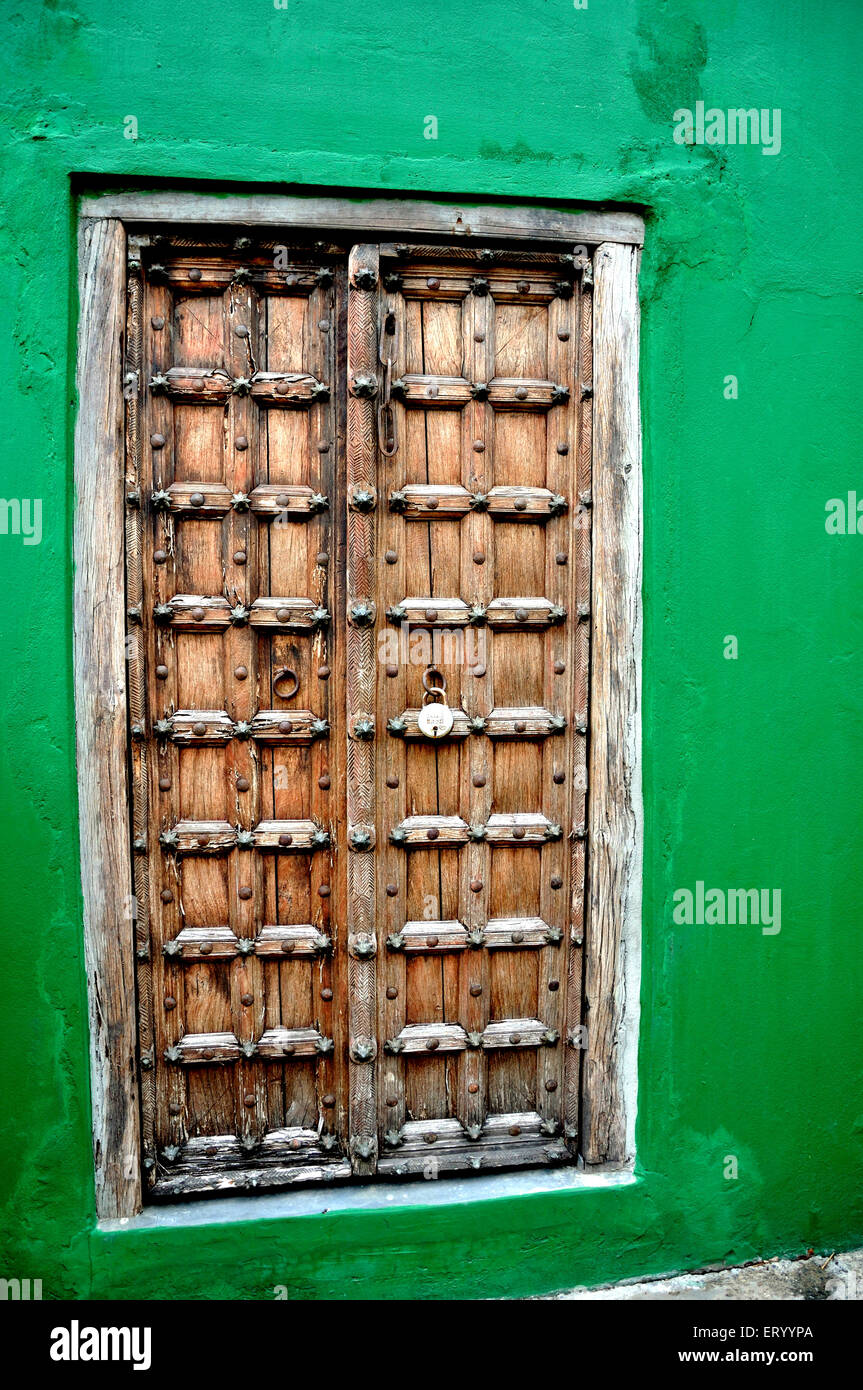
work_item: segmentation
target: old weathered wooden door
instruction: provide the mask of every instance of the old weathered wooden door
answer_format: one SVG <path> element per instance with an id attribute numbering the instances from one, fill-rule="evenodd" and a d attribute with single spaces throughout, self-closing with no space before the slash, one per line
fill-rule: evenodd
<path id="1" fill-rule="evenodd" d="M 142 237 L 131 242 L 127 355 L 127 568 L 133 833 L 145 1168 L 155 1196 L 376 1174 L 438 1173 L 573 1160 L 577 1156 L 590 594 L 591 262 L 581 255 L 439 247 L 201 243 Z M 441 718 L 443 734 L 423 733 L 425 707 Z"/>

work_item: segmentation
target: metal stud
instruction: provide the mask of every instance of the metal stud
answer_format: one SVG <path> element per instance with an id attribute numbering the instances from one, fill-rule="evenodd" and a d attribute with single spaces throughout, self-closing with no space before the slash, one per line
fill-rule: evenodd
<path id="1" fill-rule="evenodd" d="M 234 552 L 233 557 L 233 561 L 238 565 L 245 565 L 247 558 L 247 552 L 242 549 Z"/>
<path id="2" fill-rule="evenodd" d="M 329 790 L 331 785 L 330 775 L 324 774 L 318 778 L 318 787 L 322 790 Z"/>
<path id="3" fill-rule="evenodd" d="M 397 897 L 399 890 L 398 885 L 392 883 L 388 883 L 385 890 L 388 897 Z"/>
<path id="4" fill-rule="evenodd" d="M 238 894 L 239 898 L 245 901 L 251 899 L 253 892 L 251 886 L 243 885 L 238 890 Z"/>
<path id="5" fill-rule="evenodd" d="M 167 552 L 162 549 L 157 549 L 153 554 L 154 563 L 159 564 L 163 564 L 167 559 Z"/>
<path id="6" fill-rule="evenodd" d="M 162 680 L 167 679 L 169 673 L 168 671 L 168 667 L 164 665 L 157 665 L 155 672 L 157 679 Z"/>
<path id="7" fill-rule="evenodd" d="M 318 895 L 322 898 L 328 898 L 331 894 L 331 889 L 329 883 L 321 883 L 318 888 Z"/>
<path id="8" fill-rule="evenodd" d="M 561 876 L 554 874 L 550 880 L 550 885 L 553 890 L 559 890 L 562 886 L 563 881 Z"/>
<path id="9" fill-rule="evenodd" d="M 150 437 L 150 445 L 155 451 L 163 448 L 166 442 L 166 439 L 164 435 L 160 433 L 152 433 Z"/>
<path id="10" fill-rule="evenodd" d="M 235 437 L 234 444 L 235 449 L 242 452 L 248 449 L 249 445 L 248 438 L 244 435 L 239 435 Z"/>
<path id="11" fill-rule="evenodd" d="M 475 893 L 481 892 L 483 888 L 483 882 L 480 878 L 475 878 L 470 881 L 469 887 L 471 891 Z"/>
<path id="12" fill-rule="evenodd" d="M 521 400 L 527 399 L 528 393 L 527 388 L 523 386 L 516 387 L 515 395 L 516 399 Z"/>

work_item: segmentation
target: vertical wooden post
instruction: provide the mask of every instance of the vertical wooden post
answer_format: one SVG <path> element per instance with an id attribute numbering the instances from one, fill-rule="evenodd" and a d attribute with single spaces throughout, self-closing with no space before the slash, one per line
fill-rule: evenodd
<path id="1" fill-rule="evenodd" d="M 134 1007 L 132 880 L 129 851 L 129 809 L 126 754 L 126 715 L 123 440 L 123 328 L 126 236 L 121 222 L 114 219 L 84 220 L 79 229 L 80 311 L 77 383 L 79 402 L 75 442 L 76 525 L 75 529 L 74 664 L 85 959 L 89 1001 L 91 1074 L 97 1215 L 102 1218 L 128 1217 L 141 1208 L 139 1115 Z M 139 382 L 131 381 L 127 389 L 137 391 Z"/>
<path id="2" fill-rule="evenodd" d="M 622 1163 L 632 1156 L 634 1114 L 626 1079 L 634 1072 L 638 1012 L 642 847 L 642 814 L 640 756 L 641 613 L 641 454 L 638 385 L 638 248 L 606 243 L 595 251 L 594 338 L 593 565 L 592 600 L 594 630 L 590 733 L 589 818 L 589 913 L 586 962 L 587 1040 L 583 1086 L 583 1155 L 586 1163 Z"/>

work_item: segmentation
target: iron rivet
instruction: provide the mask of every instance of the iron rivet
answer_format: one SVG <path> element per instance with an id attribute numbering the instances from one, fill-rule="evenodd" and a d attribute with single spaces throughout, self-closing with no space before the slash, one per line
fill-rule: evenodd
<path id="1" fill-rule="evenodd" d="M 398 1098 L 395 1096 L 388 1096 L 386 1099 L 386 1103 L 388 1107 L 395 1107 L 398 1103 Z"/>
<path id="2" fill-rule="evenodd" d="M 478 878 L 470 880 L 470 890 L 475 893 L 482 891 L 483 885 L 483 881 Z"/>
<path id="3" fill-rule="evenodd" d="M 196 837 L 196 843 L 202 848 L 206 847 L 210 841 L 210 836 L 206 834 L 202 834 Z M 206 726 L 195 725 L 196 730 L 201 727 L 205 727 Z"/>
<path id="4" fill-rule="evenodd" d="M 511 935 L 511 939 L 512 943 L 517 944 L 521 944 L 524 940 L 524 932 L 513 932 Z"/>
<path id="5" fill-rule="evenodd" d="M 234 441 L 234 446 L 236 450 L 241 451 L 247 450 L 249 446 L 248 438 L 244 435 L 238 435 Z"/>
<path id="6" fill-rule="evenodd" d="M 530 281 L 520 280 L 517 283 L 516 287 L 519 293 L 524 294 L 528 293 L 530 290 Z"/>
<path id="7" fill-rule="evenodd" d="M 316 565 L 325 566 L 329 563 L 329 555 L 327 551 L 319 551 L 316 556 Z"/>
<path id="8" fill-rule="evenodd" d="M 320 990 L 321 999 L 326 1002 L 330 1002 L 333 997 L 333 992 L 331 988 L 325 987 Z"/>
<path id="9" fill-rule="evenodd" d="M 194 621 L 199 622 L 203 621 L 205 616 L 205 611 L 203 607 L 198 606 L 192 609 L 191 614 Z"/>
<path id="10" fill-rule="evenodd" d="M 165 325 L 165 319 L 161 316 L 155 316 L 151 318 L 151 326 L 156 331 L 161 331 Z"/>
<path id="11" fill-rule="evenodd" d="M 519 511 L 525 511 L 528 503 L 524 497 L 518 497 L 514 499 L 514 510 Z"/>
<path id="12" fill-rule="evenodd" d="M 427 278 L 427 287 L 430 289 L 435 290 L 440 287 L 440 281 L 438 277 L 431 276 Z"/>
<path id="13" fill-rule="evenodd" d="M 430 827 L 426 832 L 427 839 L 432 840 L 436 840 L 439 836 L 439 831 L 437 827 Z"/>
<path id="14" fill-rule="evenodd" d="M 206 941 L 200 944 L 200 953 L 204 955 L 209 955 L 212 951 L 212 942 Z"/>
<path id="15" fill-rule="evenodd" d="M 250 885 L 241 885 L 238 891 L 239 898 L 243 900 L 249 900 L 252 896 L 253 891 Z"/>
<path id="16" fill-rule="evenodd" d="M 555 769 L 553 772 L 553 782 L 557 785 L 562 785 L 565 780 L 565 775 L 563 771 L 559 769 Z"/>
<path id="17" fill-rule="evenodd" d="M 473 562 L 478 565 L 484 564 L 486 557 L 483 551 L 478 550 L 473 553 Z"/>
<path id="18" fill-rule="evenodd" d="M 276 616 L 279 623 L 287 623 L 290 618 L 290 610 L 286 608 L 281 608 L 277 610 Z"/>
<path id="19" fill-rule="evenodd" d="M 475 773 L 472 778 L 473 786 L 479 788 L 485 786 L 487 780 L 485 774 L 479 773 Z"/>
<path id="20" fill-rule="evenodd" d="M 512 1032 L 514 1033 L 510 1034 L 509 1040 L 511 1044 L 516 1045 L 521 1042 L 521 1034 L 517 1032 Z"/>
<path id="21" fill-rule="evenodd" d="M 563 674 L 565 670 L 565 661 L 559 660 L 554 662 L 554 670 L 555 674 Z"/>
<path id="22" fill-rule="evenodd" d="M 569 452 L 569 443 L 562 442 L 557 444 L 557 453 L 560 455 L 567 455 Z"/>
<path id="23" fill-rule="evenodd" d="M 196 737 L 204 737 L 207 731 L 205 722 L 198 721 L 193 726 L 193 732 Z"/>
<path id="24" fill-rule="evenodd" d="M 427 506 L 429 510 L 434 510 L 438 509 L 439 505 L 439 499 L 434 497 L 430 497 L 427 501 Z"/>
<path id="25" fill-rule="evenodd" d="M 284 720 L 279 723 L 279 732 L 286 735 L 291 733 L 293 728 L 292 722 L 288 720 Z"/>
<path id="26" fill-rule="evenodd" d="M 567 553 L 563 552 L 557 552 L 555 558 L 557 564 L 561 566 L 566 565 L 568 561 L 568 557 Z"/>
<path id="27" fill-rule="evenodd" d="M 318 327 L 320 331 L 324 332 L 328 332 L 330 329 L 330 321 L 327 319 L 323 319 L 319 321 Z"/>
<path id="28" fill-rule="evenodd" d="M 329 775 L 325 774 L 318 778 L 318 785 L 321 790 L 330 790 L 331 782 Z"/>
<path id="29" fill-rule="evenodd" d="M 244 1097 L 244 1106 L 248 1108 L 253 1108 L 256 1103 L 255 1096 L 252 1094 L 246 1094 Z"/>
<path id="30" fill-rule="evenodd" d="M 432 935 L 427 938 L 427 946 L 430 948 L 435 948 L 439 943 L 439 937 L 435 935 Z"/>
<path id="31" fill-rule="evenodd" d="M 172 1102 L 169 1106 L 169 1113 L 176 1116 L 182 1113 L 182 1105 L 176 1102 Z"/>
<path id="32" fill-rule="evenodd" d="M 515 722 L 514 728 L 516 733 L 522 733 L 526 731 L 526 721 L 519 720 Z"/>
<path id="33" fill-rule="evenodd" d="M 391 1000 L 394 1000 L 398 995 L 398 991 L 397 987 L 393 986 L 388 986 L 386 990 L 386 997 Z"/>
<path id="34" fill-rule="evenodd" d="M 233 555 L 234 562 L 239 565 L 245 565 L 247 558 L 247 552 L 244 550 L 237 550 Z"/>
<path id="35" fill-rule="evenodd" d="M 202 273 L 200 269 L 196 268 L 189 269 L 188 276 L 189 280 L 193 282 L 199 282 L 202 277 Z"/>
<path id="36" fill-rule="evenodd" d="M 162 549 L 157 549 L 153 555 L 153 559 L 156 564 L 160 564 L 165 563 L 167 556 L 167 552 Z"/>
<path id="37" fill-rule="evenodd" d="M 390 897 L 394 897 L 398 895 L 399 890 L 397 885 L 389 882 L 386 886 L 386 894 Z"/>
<path id="38" fill-rule="evenodd" d="M 473 1082 L 468 1085 L 468 1090 L 470 1094 L 477 1094 L 479 1090 L 478 1083 Z"/>
<path id="39" fill-rule="evenodd" d="M 431 623 L 436 622 L 438 617 L 438 611 L 432 607 L 425 610 L 426 620 Z"/>
<path id="40" fill-rule="evenodd" d="M 549 991 L 553 992 L 557 992 L 559 989 L 559 981 L 555 979 L 548 981 L 548 987 Z"/>
<path id="41" fill-rule="evenodd" d="M 328 898 L 331 893 L 331 889 L 329 883 L 321 883 L 318 888 L 318 895 L 322 898 Z"/>
<path id="42" fill-rule="evenodd" d="M 427 1050 L 432 1051 L 437 1050 L 439 1046 L 439 1039 L 435 1038 L 431 1038 L 427 1040 L 426 1045 L 425 1044 Z"/>
<path id="43" fill-rule="evenodd" d="M 240 665 L 235 668 L 234 673 L 235 678 L 239 680 L 245 680 L 248 675 L 248 671 L 247 667 Z"/>
<path id="44" fill-rule="evenodd" d="M 482 993 L 482 985 L 479 983 L 471 983 L 469 990 L 471 997 L 479 997 Z"/>
<path id="45" fill-rule="evenodd" d="M 523 386 L 516 387 L 515 393 L 516 399 L 525 400 L 528 394 L 527 388 Z"/>
<path id="46" fill-rule="evenodd" d="M 288 508 L 290 501 L 289 497 L 285 494 L 279 494 L 275 500 L 277 505 L 280 509 L 284 510 Z"/>
<path id="47" fill-rule="evenodd" d="M 156 667 L 155 674 L 159 680 L 165 680 L 168 676 L 168 667 L 164 665 L 159 665 Z"/>
<path id="48" fill-rule="evenodd" d="M 522 623 L 527 621 L 528 613 L 526 609 L 522 607 L 520 607 L 515 610 L 515 617 L 517 621 Z"/>
<path id="49" fill-rule="evenodd" d="M 389 678 L 395 678 L 398 674 L 398 666 L 391 663 L 386 665 L 386 676 Z"/>
<path id="50" fill-rule="evenodd" d="M 387 550 L 385 553 L 385 559 L 386 563 L 391 565 L 396 563 L 398 557 L 396 550 Z"/>
<path id="51" fill-rule="evenodd" d="M 478 332 L 474 334 L 474 342 L 481 343 L 485 341 L 485 334 L 482 332 Z"/>
<path id="52" fill-rule="evenodd" d="M 562 886 L 562 878 L 558 875 L 553 875 L 550 880 L 550 885 L 553 890 L 559 890 Z"/>
<path id="53" fill-rule="evenodd" d="M 557 1087 L 557 1081 L 550 1078 L 545 1081 L 545 1087 L 546 1091 L 551 1092 L 556 1091 Z"/>
<path id="54" fill-rule="evenodd" d="M 330 449 L 330 442 L 322 440 L 317 443 L 317 449 L 319 453 L 324 454 L 328 453 Z"/>
<path id="55" fill-rule="evenodd" d="M 248 327 L 244 325 L 239 325 L 234 329 L 236 336 L 243 338 L 250 338 L 250 331 Z"/>
<path id="56" fill-rule="evenodd" d="M 557 336 L 559 340 L 565 342 L 569 340 L 570 336 L 569 331 L 565 330 L 558 330 Z"/>
<path id="57" fill-rule="evenodd" d="M 330 675 L 330 667 L 323 665 L 318 668 L 317 675 L 320 680 L 327 680 Z"/>
<path id="58" fill-rule="evenodd" d="M 336 1100 L 335 1094 L 327 1093 L 322 1097 L 322 1103 L 325 1108 L 332 1108 L 335 1106 Z"/>
<path id="59" fill-rule="evenodd" d="M 153 449 L 160 449 L 164 447 L 166 440 L 164 435 L 160 433 L 153 433 L 150 437 L 150 444 Z"/>
<path id="60" fill-rule="evenodd" d="M 281 833 L 278 838 L 279 845 L 285 847 L 290 846 L 293 842 L 293 836 L 289 833 Z"/>
<path id="61" fill-rule="evenodd" d="M 513 838 L 518 839 L 523 839 L 525 836 L 525 828 L 522 826 L 516 826 L 513 830 Z"/>
<path id="62" fill-rule="evenodd" d="M 478 439 L 473 442 L 472 448 L 474 452 L 481 453 L 485 451 L 486 446 L 484 441 Z"/>
<path id="63" fill-rule="evenodd" d="M 253 1002 L 253 994 L 246 993 L 241 996 L 241 1003 L 246 1007 L 250 1006 Z"/>
<path id="64" fill-rule="evenodd" d="M 159 788 L 163 791 L 171 790 L 171 780 L 167 777 L 163 777 L 159 779 Z"/>
<path id="65" fill-rule="evenodd" d="M 242 776 L 237 778 L 236 785 L 237 789 L 241 792 L 249 791 L 250 784 L 249 780 Z"/>
<path id="66" fill-rule="evenodd" d="M 480 664 L 473 667 L 471 673 L 476 678 L 481 678 L 485 676 L 486 672 L 486 666 Z"/>
<path id="67" fill-rule="evenodd" d="M 520 1126 L 516 1125 L 512 1125 L 509 1129 L 509 1133 L 514 1137 L 516 1137 L 520 1135 L 522 1131 Z"/>
<path id="68" fill-rule="evenodd" d="M 162 903 L 172 903 L 174 898 L 173 892 L 169 889 L 162 889 L 160 896 Z"/>

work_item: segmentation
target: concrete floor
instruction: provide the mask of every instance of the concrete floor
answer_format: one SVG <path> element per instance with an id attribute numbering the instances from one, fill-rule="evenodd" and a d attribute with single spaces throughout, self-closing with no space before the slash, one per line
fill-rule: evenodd
<path id="1" fill-rule="evenodd" d="M 683 1301 L 751 1300 L 797 1301 L 856 1300 L 863 1298 L 863 1249 L 837 1254 L 792 1260 L 778 1259 L 717 1270 L 708 1270 L 641 1281 L 629 1281 L 587 1289 L 577 1288 L 546 1296 L 550 1300 Z"/>

